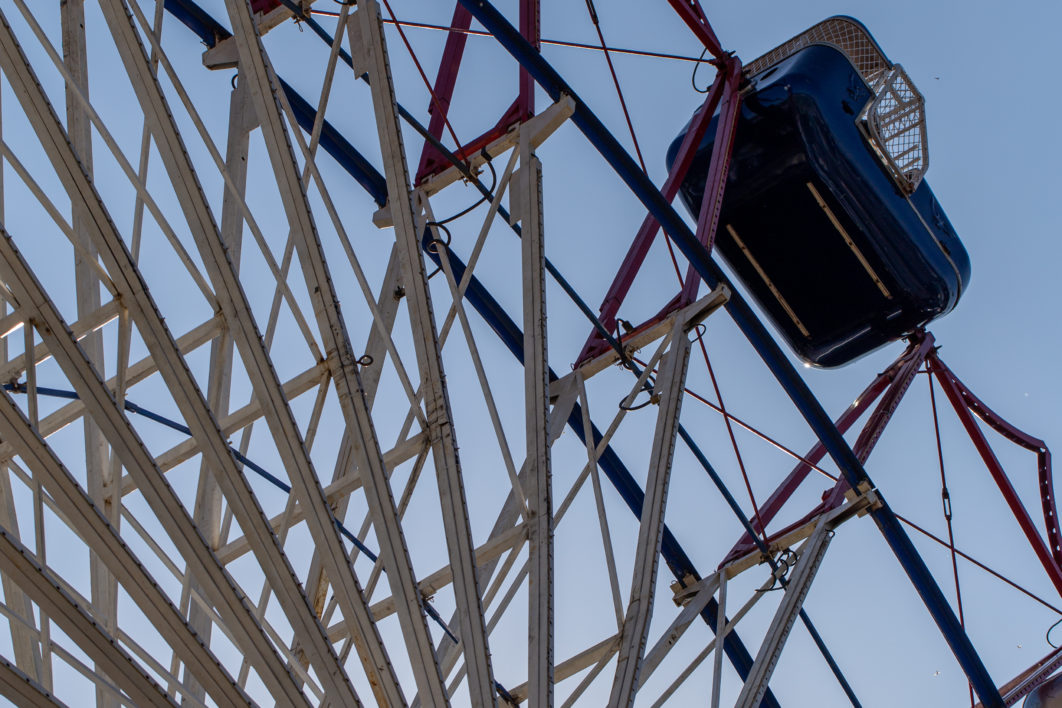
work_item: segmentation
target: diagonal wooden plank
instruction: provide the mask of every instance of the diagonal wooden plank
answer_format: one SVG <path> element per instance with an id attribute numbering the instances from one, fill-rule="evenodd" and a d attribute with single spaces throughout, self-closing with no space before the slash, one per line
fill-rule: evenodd
<path id="1" fill-rule="evenodd" d="M 42 567 L 30 552 L 3 529 L 0 529 L 0 564 L 26 592 L 32 595 L 40 608 L 129 696 L 136 705 L 177 706 L 170 698 L 92 617 L 84 608 L 78 605 L 60 587 L 59 582 L 50 571 Z"/>
<path id="2" fill-rule="evenodd" d="M 690 342 L 686 334 L 686 322 L 676 317 L 671 333 L 670 349 L 663 358 L 654 393 L 660 397 L 658 414 L 641 517 L 630 597 L 622 629 L 616 672 L 608 705 L 626 707 L 634 704 L 652 610 L 669 482 L 690 350 Z"/>
<path id="3" fill-rule="evenodd" d="M 150 63 L 131 16 L 121 0 L 101 0 L 101 7 L 156 141 L 156 145 L 180 203 L 233 338 L 280 457 L 287 470 L 294 494 L 303 508 L 307 525 L 322 557 L 342 610 L 355 629 L 354 639 L 369 681 L 380 704 L 400 705 L 405 703 L 394 670 L 368 609 L 368 605 L 348 559 L 335 520 L 272 362 L 255 322 L 229 250 L 221 236 L 158 81 L 150 70 Z"/>
<path id="4" fill-rule="evenodd" d="M 126 591 L 139 608 L 180 657 L 219 705 L 243 705 L 251 702 L 165 595 L 118 534 L 115 528 L 62 464 L 54 452 L 30 425 L 6 392 L 0 392 L 0 436 L 14 446 L 25 463 L 42 481 L 59 510 L 77 533 Z"/>
<path id="5" fill-rule="evenodd" d="M 434 315 L 422 255 L 400 125 L 395 104 L 394 89 L 378 5 L 375 0 L 361 1 L 349 27 L 352 50 L 360 56 L 369 77 L 387 184 L 388 200 L 397 243 L 406 277 L 407 304 L 421 377 L 421 386 L 439 492 L 450 564 L 453 570 L 458 632 L 468 671 L 468 685 L 473 705 L 495 705 L 495 692 L 486 625 L 477 581 L 474 550 L 461 470 Z M 447 699 L 445 694 L 431 699 L 435 706 Z"/>
<path id="6" fill-rule="evenodd" d="M 7 698 L 17 705 L 26 708 L 51 708 L 66 706 L 47 691 L 38 683 L 4 659 L 0 656 L 0 694 Z"/>
<path id="7" fill-rule="evenodd" d="M 355 437 L 356 447 L 363 453 L 358 463 L 377 537 L 381 540 L 380 553 L 393 596 L 401 599 L 398 615 L 419 691 L 436 705 L 444 705 L 447 700 L 427 626 L 422 599 L 419 593 L 386 470 L 357 368 L 357 361 L 341 311 L 283 118 L 277 81 L 269 64 L 246 3 L 239 0 L 225 0 L 239 50 L 241 76 L 252 91 L 291 232 L 295 235 L 300 264 L 318 322 L 346 425 Z"/>
<path id="8" fill-rule="evenodd" d="M 371 358 L 374 365 L 361 369 L 361 377 L 367 407 L 372 409 L 384 367 L 387 349 L 381 329 L 388 334 L 392 331 L 401 298 L 401 270 L 396 249 L 392 247 L 377 301 L 377 306 L 383 321 L 372 327 L 365 348 L 365 355 Z M 349 429 L 344 429 L 333 473 L 332 486 L 345 477 L 352 477 L 356 474 L 354 461 L 364 454 L 354 449 L 354 440 Z M 327 579 L 324 575 L 319 551 L 315 548 L 307 579 L 307 588 L 318 616 L 322 614 L 328 587 Z M 342 496 L 333 506 L 336 519 L 346 518 L 349 496 Z"/>
<path id="9" fill-rule="evenodd" d="M 801 550 L 801 555 L 785 588 L 785 593 L 735 705 L 741 708 L 751 708 L 758 705 L 766 691 L 779 657 L 819 568 L 833 534 L 827 521 L 823 518 Z"/>

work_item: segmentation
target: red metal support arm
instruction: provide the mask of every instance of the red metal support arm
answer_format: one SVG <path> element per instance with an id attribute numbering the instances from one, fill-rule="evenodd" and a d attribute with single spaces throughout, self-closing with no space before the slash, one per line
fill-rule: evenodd
<path id="1" fill-rule="evenodd" d="M 1013 427 L 981 402 L 943 363 L 934 353 L 926 359 L 929 369 L 939 382 L 1022 530 L 1058 592 L 1062 595 L 1062 552 L 1059 543 L 1060 534 L 1054 499 L 1050 460 L 1050 454 L 1043 442 Z M 1036 452 L 1038 459 L 1038 469 L 1041 501 L 1049 543 L 1044 540 L 975 419 L 974 414 L 995 430 L 1022 447 Z"/>
<path id="2" fill-rule="evenodd" d="M 699 215 L 696 237 L 711 254 L 719 222 L 729 170 L 741 103 L 740 84 L 742 80 L 741 63 L 735 56 L 726 61 L 725 68 L 720 72 L 724 77 L 723 95 L 720 106 L 715 139 Z M 690 264 L 683 286 L 679 308 L 695 300 L 700 280 Z"/>
<path id="3" fill-rule="evenodd" d="M 433 100 L 429 107 L 431 117 L 428 128 L 429 134 L 440 140 L 452 100 L 472 18 L 471 12 L 457 2 L 433 89 Z M 513 125 L 526 120 L 534 115 L 534 80 L 526 70 L 520 67 L 517 97 L 495 125 L 480 136 L 464 145 L 455 145 L 454 154 L 463 159 L 475 153 L 503 134 Z M 540 48 L 540 11 L 539 0 L 520 0 L 520 33 L 536 48 Z M 414 182 L 418 184 L 434 174 L 449 167 L 450 163 L 431 143 L 426 141 L 422 150 L 420 161 Z"/>
<path id="4" fill-rule="evenodd" d="M 651 214 L 647 214 L 633 240 L 626 256 L 602 302 L 599 318 L 606 329 L 612 331 L 616 324 L 616 316 L 637 275 L 660 228 L 659 223 Z M 702 106 L 693 116 L 691 124 L 661 191 L 666 200 L 673 201 L 691 166 L 699 145 L 722 98 L 725 87 L 725 74 L 719 72 Z M 597 355 L 608 346 L 595 330 L 590 335 L 577 359 L 580 363 Z"/>
<path id="5" fill-rule="evenodd" d="M 926 333 L 921 338 L 914 340 L 900 357 L 884 372 L 879 374 L 836 421 L 837 428 L 843 434 L 862 416 L 884 391 L 888 390 L 864 426 L 854 448 L 857 457 L 861 462 L 865 462 L 918 370 L 932 349 L 934 340 L 931 334 Z M 782 482 L 760 508 L 760 517 L 765 525 L 770 523 L 805 480 L 812 469 L 826 454 L 823 446 L 819 442 Z M 798 522 L 772 535 L 776 536 L 786 533 L 790 528 L 801 525 L 812 516 L 839 504 L 847 487 L 842 477 L 830 491 L 824 494 L 824 501 Z M 726 556 L 720 566 L 750 551 L 755 543 L 746 532 Z M 755 530 L 761 534 L 765 531 L 753 521 Z"/>
<path id="6" fill-rule="evenodd" d="M 717 60 L 723 60 L 726 56 L 702 8 L 697 0 L 669 0 L 670 4 L 703 44 L 709 53 Z"/>

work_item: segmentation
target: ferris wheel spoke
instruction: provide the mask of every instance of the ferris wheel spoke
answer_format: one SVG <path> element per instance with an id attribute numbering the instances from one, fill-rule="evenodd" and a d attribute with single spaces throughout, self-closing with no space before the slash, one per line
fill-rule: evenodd
<path id="1" fill-rule="evenodd" d="M 476 705 L 494 705 L 495 688 L 482 605 L 477 582 L 474 552 L 464 486 L 453 427 L 453 417 L 443 371 L 439 341 L 419 243 L 419 231 L 409 184 L 409 177 L 395 104 L 393 86 L 378 5 L 371 0 L 360 5 L 348 27 L 352 50 L 361 56 L 369 76 L 388 189 L 388 203 L 404 271 L 407 275 L 406 300 L 420 373 L 425 415 L 431 442 L 450 565 L 453 570 L 458 632 L 469 675 L 469 690 Z M 436 696 L 421 687 L 420 701 L 442 706 L 448 699 L 441 679 L 437 687 L 443 694 Z"/>
<path id="2" fill-rule="evenodd" d="M 371 327 L 365 347 L 365 356 L 373 364 L 361 367 L 361 379 L 367 407 L 371 410 L 374 404 L 388 352 L 387 340 L 397 317 L 400 299 L 397 294 L 401 287 L 401 273 L 396 249 L 392 248 L 377 300 L 378 326 Z M 358 474 L 355 469 L 353 441 L 350 429 L 343 430 L 331 483 L 326 490 L 330 498 L 339 497 L 332 504 L 336 519 L 346 519 L 353 484 L 344 492 L 328 491 L 346 482 L 353 483 Z M 306 587 L 316 612 L 321 613 L 327 595 L 328 579 L 324 574 L 319 553 L 315 548 L 307 577 Z M 404 457 L 396 461 L 392 451 L 384 454 L 384 461 L 390 471 L 408 458 Z M 414 436 L 415 443 L 418 448 L 422 446 L 422 437 Z M 364 538 L 367 527 L 357 537 Z M 374 613 L 374 617 L 379 621 L 380 616 Z"/>
<path id="3" fill-rule="evenodd" d="M 226 2 L 235 31 L 242 75 L 251 88 L 290 225 L 296 236 L 296 245 L 326 350 L 333 355 L 329 358 L 347 427 L 359 433 L 360 467 L 378 537 L 381 541 L 381 555 L 393 593 L 404 597 L 400 614 L 408 650 L 414 659 L 414 669 L 420 691 L 443 706 L 447 699 L 438 671 L 427 628 L 421 597 L 418 593 L 388 477 L 356 370 L 354 356 L 310 210 L 297 173 L 294 158 L 274 91 L 272 75 L 247 7 L 233 0 Z M 405 700 L 400 695 L 389 698 L 391 703 L 400 704 Z"/>

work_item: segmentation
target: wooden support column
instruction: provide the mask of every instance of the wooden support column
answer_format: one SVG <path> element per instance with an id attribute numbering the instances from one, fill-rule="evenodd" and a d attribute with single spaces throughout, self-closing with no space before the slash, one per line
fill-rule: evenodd
<path id="1" fill-rule="evenodd" d="M 89 96 L 84 0 L 61 0 L 60 5 L 63 61 L 77 87 L 66 86 L 66 127 L 71 144 L 88 176 L 93 174 L 91 124 L 88 116 L 76 97 L 76 90 Z M 108 445 L 92 418 L 83 418 L 86 476 L 90 495 L 111 523 L 117 526 L 120 521 L 120 504 L 110 470 Z M 91 597 L 97 616 L 109 633 L 117 629 L 117 583 L 95 554 L 90 554 Z M 98 278 L 80 252 L 74 251 L 74 269 L 77 315 L 81 318 L 97 310 L 101 303 Z M 89 257 L 95 258 L 97 251 L 88 233 L 85 212 L 75 201 L 72 205 L 72 226 L 75 237 Z M 80 343 L 93 366 L 102 371 L 104 354 L 102 332 L 96 331 L 83 338 Z M 97 687 L 96 695 L 97 705 L 109 707 L 117 705 L 112 695 Z"/>
<path id="2" fill-rule="evenodd" d="M 235 273 L 238 274 L 242 247 L 243 217 L 238 201 L 244 199 L 247 177 L 247 166 L 250 132 L 257 123 L 246 89 L 238 87 L 230 93 L 229 119 L 225 162 L 226 168 L 238 194 L 225 190 L 222 207 L 221 242 L 228 251 Z M 220 530 L 223 497 L 213 469 L 204 460 L 201 465 L 193 517 L 211 548 L 216 552 L 221 545 Z M 233 339 L 226 329 L 211 344 L 207 401 L 219 420 L 229 412 L 233 359 Z M 209 613 L 197 603 L 191 602 L 188 611 L 189 623 L 208 645 L 213 625 Z M 186 667 L 183 682 L 189 694 L 202 701 L 205 692 Z M 202 589 L 194 575 L 188 574 L 189 592 L 202 594 Z"/>
<path id="3" fill-rule="evenodd" d="M 758 705 L 767 689 L 769 681 L 779 657 L 820 565 L 832 535 L 824 519 L 818 525 L 802 550 L 801 556 L 787 584 L 783 598 L 735 705 L 739 708 L 752 708 Z"/>
<path id="4" fill-rule="evenodd" d="M 521 136 L 520 170 L 513 178 L 510 197 L 519 206 L 513 209 L 513 217 L 521 220 L 521 232 L 526 430 L 526 484 L 529 516 L 527 520 L 529 544 L 528 704 L 534 708 L 545 708 L 553 705 L 553 521 L 550 443 L 547 430 L 549 411 L 549 374 L 546 319 L 545 284 L 545 257 L 543 228 L 541 163 L 535 155 L 525 130 Z"/>
<path id="5" fill-rule="evenodd" d="M 638 542 L 629 601 L 623 625 L 616 673 L 609 702 L 609 706 L 632 706 L 637 687 L 652 611 L 669 482 L 690 351 L 690 342 L 686 333 L 686 321 L 676 317 L 670 335 L 670 348 L 663 358 L 653 395 L 659 397 L 659 407 L 645 495 L 641 511 Z"/>
<path id="6" fill-rule="evenodd" d="M 424 267 L 407 166 L 378 4 L 375 0 L 362 0 L 349 27 L 352 51 L 365 64 L 357 70 L 366 70 L 370 80 L 388 190 L 388 202 L 406 278 L 407 300 L 420 374 L 426 417 L 438 484 L 450 563 L 454 574 L 454 589 L 457 608 L 457 630 L 466 662 L 471 700 L 476 707 L 495 705 L 494 684 L 488 645 L 488 637 L 476 575 L 474 551 L 456 442 L 430 295 Z M 449 702 L 440 679 L 437 698 L 422 691 L 421 702 L 439 707 Z"/>

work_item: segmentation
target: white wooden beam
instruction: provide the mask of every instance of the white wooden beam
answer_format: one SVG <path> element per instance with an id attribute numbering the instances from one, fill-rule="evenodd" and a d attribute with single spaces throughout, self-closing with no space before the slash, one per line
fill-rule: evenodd
<path id="1" fill-rule="evenodd" d="M 246 90 L 236 88 L 230 94 L 229 117 L 226 152 L 226 167 L 238 193 L 234 196 L 227 189 L 223 195 L 221 238 L 222 245 L 228 250 L 234 269 L 238 272 L 242 245 L 243 219 L 236 201 L 242 198 L 246 189 L 248 152 L 251 121 L 247 115 L 254 115 Z M 215 416 L 220 419 L 229 413 L 233 360 L 233 340 L 227 330 L 211 342 L 207 398 Z M 223 495 L 215 477 L 215 471 L 202 460 L 193 516 L 194 520 L 215 553 L 222 542 L 220 535 Z M 210 617 L 198 603 L 191 603 L 188 610 L 189 622 L 198 634 L 209 640 L 213 625 Z M 203 689 L 186 669 L 184 684 L 191 695 L 203 701 Z M 198 582 L 193 575 L 188 575 L 189 590 L 199 591 Z"/>
<path id="2" fill-rule="evenodd" d="M 424 695 L 437 696 L 441 706 L 446 700 L 412 567 L 380 448 L 357 369 L 357 358 L 350 341 L 326 260 L 299 172 L 279 102 L 278 87 L 246 3 L 240 0 L 225 0 L 239 50 L 241 76 L 251 90 L 290 229 L 294 235 L 300 261 L 347 428 L 357 434 L 357 446 L 364 453 L 359 465 L 377 536 L 381 541 L 380 552 L 393 594 L 404 599 L 399 616 L 418 687 Z"/>
<path id="3" fill-rule="evenodd" d="M 766 691 L 772 674 L 782 650 L 817 572 L 832 535 L 826 522 L 822 520 L 803 547 L 800 557 L 788 581 L 782 601 L 778 608 L 735 705 L 739 708 L 751 708 L 758 705 Z"/>
<path id="4" fill-rule="evenodd" d="M 4 530 L 0 528 L 0 563 L 22 588 L 33 596 L 36 603 L 63 631 L 90 658 L 138 705 L 177 705 L 169 697 L 91 616 L 88 611 L 78 605 L 59 587 L 59 582 L 51 572 L 40 565 L 29 551 Z"/>
<path id="5" fill-rule="evenodd" d="M 654 396 L 660 396 L 658 414 L 644 498 L 640 516 L 639 534 L 630 595 L 623 626 L 621 643 L 609 706 L 632 706 L 637 688 L 652 611 L 669 482 L 690 351 L 690 343 L 684 321 L 675 320 L 670 336 L 670 349 L 664 357 L 654 389 Z"/>
<path id="6" fill-rule="evenodd" d="M 6 392 L 0 392 L 0 436 L 18 449 L 21 459 L 42 481 L 60 513 L 124 589 L 139 608 L 219 705 L 243 705 L 251 703 L 204 643 L 202 638 L 189 626 L 118 534 L 115 528 L 62 464 L 53 451 L 30 425 Z"/>
<path id="7" fill-rule="evenodd" d="M 8 662 L 0 656 L 0 694 L 16 705 L 28 708 L 48 708 L 63 707 L 64 705 L 48 692 L 37 682 Z"/>
<path id="8" fill-rule="evenodd" d="M 66 103 L 67 134 L 84 170 L 91 176 L 93 172 L 91 124 L 89 118 L 74 96 L 78 90 L 87 96 L 89 71 L 85 27 L 84 0 L 68 0 L 60 4 L 63 60 L 76 86 L 66 86 Z M 90 494 L 113 525 L 119 523 L 118 504 L 108 462 L 109 455 L 105 439 L 94 422 L 87 418 L 83 420 L 86 477 Z M 77 312 L 79 319 L 97 310 L 101 303 L 99 281 L 85 257 L 95 260 L 96 250 L 88 233 L 84 209 L 73 201 L 71 225 L 75 237 L 82 247 L 74 253 L 74 274 Z M 117 625 L 117 583 L 96 555 L 90 554 L 91 598 L 99 619 L 108 632 L 115 632 Z M 85 337 L 81 344 L 93 366 L 102 371 L 104 352 L 102 334 L 96 330 Z M 105 708 L 117 706 L 116 702 L 101 690 L 97 688 L 97 704 Z"/>
<path id="9" fill-rule="evenodd" d="M 713 596 L 720 584 L 720 580 L 723 574 L 716 572 L 696 584 L 693 596 L 687 599 L 678 615 L 653 646 L 645 655 L 639 679 L 639 683 L 644 683 L 651 675 L 682 636 L 691 623 L 696 619 Z"/>
<path id="10" fill-rule="evenodd" d="M 519 218 L 521 225 L 521 253 L 523 288 L 523 354 L 525 394 L 526 470 L 527 474 L 529 555 L 528 618 L 528 703 L 534 708 L 546 708 L 553 705 L 553 519 L 551 457 L 548 437 L 549 385 L 545 289 L 545 259 L 542 204 L 542 165 L 533 151 L 528 130 L 521 130 L 521 165 L 510 189 L 511 198 L 522 206 L 512 218 Z"/>
<path id="11" fill-rule="evenodd" d="M 450 564 L 453 570 L 458 634 L 468 670 L 468 687 L 474 706 L 495 705 L 495 691 L 488 644 L 488 637 L 476 575 L 474 551 L 462 477 L 432 306 L 420 245 L 420 235 L 415 214 L 386 46 L 378 5 L 375 0 L 364 0 L 359 5 L 349 29 L 352 51 L 362 59 L 370 81 L 388 191 L 388 203 L 406 280 L 407 303 L 421 378 L 421 385 L 439 492 Z M 432 687 L 439 695 L 422 692 L 421 701 L 438 707 L 449 702 L 441 681 Z"/>
<path id="12" fill-rule="evenodd" d="M 377 301 L 377 307 L 382 316 L 382 321 L 371 328 L 365 347 L 365 354 L 373 361 L 372 365 L 361 369 L 361 379 L 364 389 L 366 405 L 372 409 L 386 361 L 387 347 L 383 331 L 388 333 L 392 331 L 401 299 L 401 271 L 397 249 L 392 247 Z M 355 461 L 365 453 L 354 449 L 355 442 L 350 430 L 344 428 L 331 481 L 333 486 L 344 478 L 356 476 Z M 320 616 L 323 610 L 328 587 L 327 579 L 324 574 L 319 551 L 315 547 L 307 578 L 307 590 L 316 613 Z M 349 495 L 344 495 L 334 502 L 333 507 L 336 518 L 341 520 L 346 517 Z"/>

